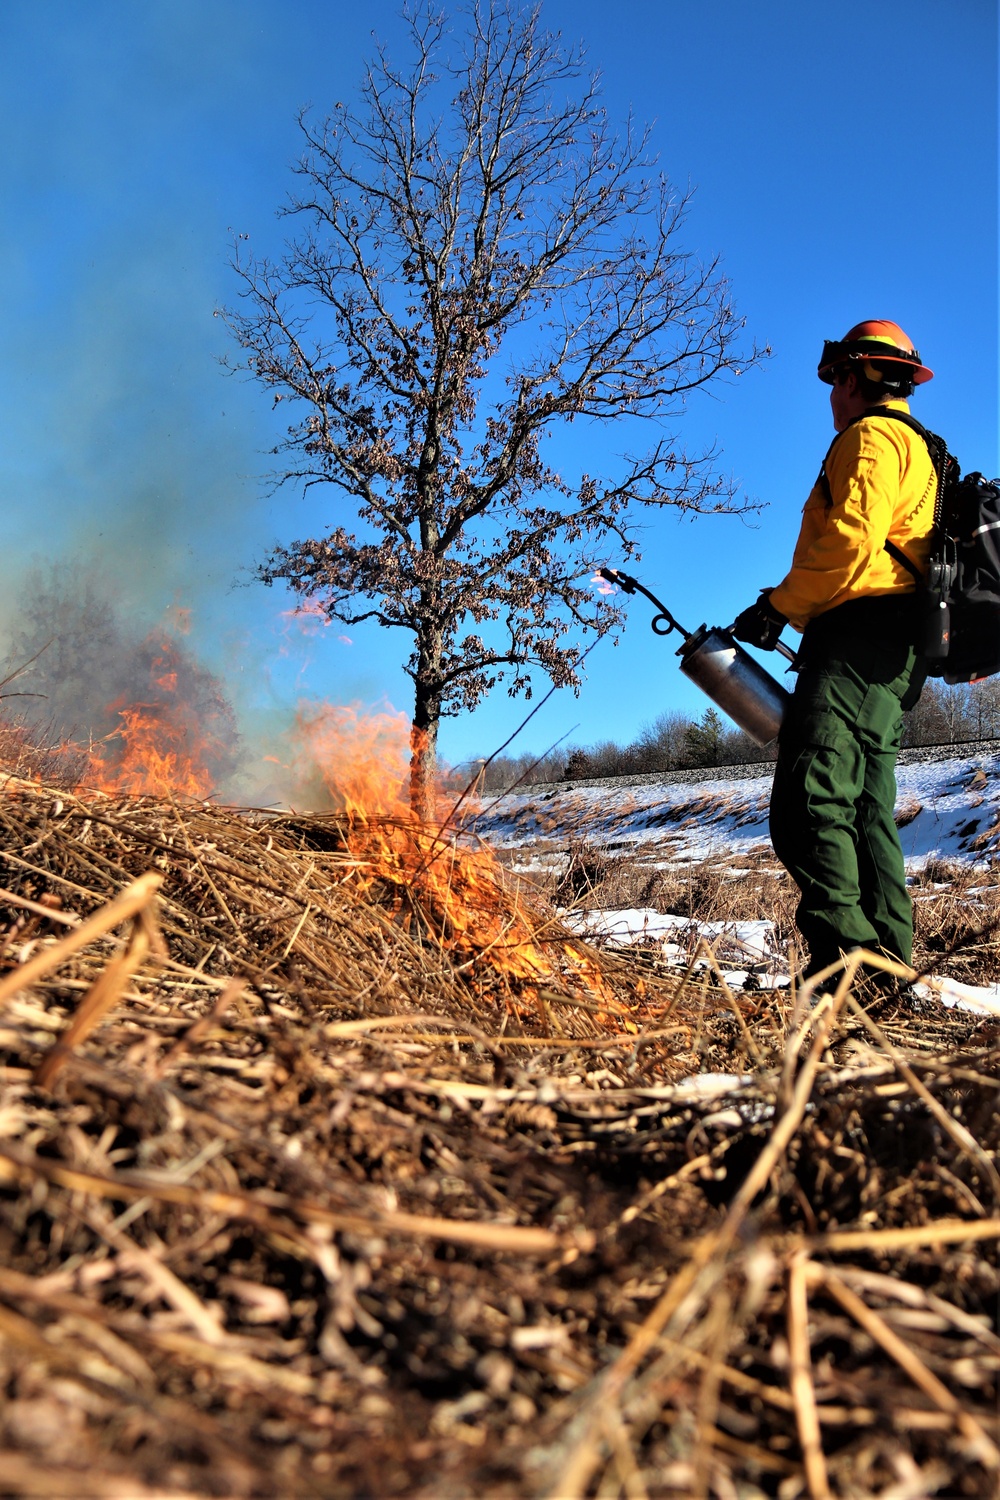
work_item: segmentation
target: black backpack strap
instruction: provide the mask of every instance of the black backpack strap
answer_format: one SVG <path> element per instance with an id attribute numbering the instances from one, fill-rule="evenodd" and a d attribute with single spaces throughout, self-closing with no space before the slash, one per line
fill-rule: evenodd
<path id="1" fill-rule="evenodd" d="M 934 445 L 942 444 L 942 440 L 923 426 L 919 421 L 909 413 L 885 406 L 875 406 L 868 409 L 858 417 L 853 419 L 849 425 L 869 417 L 888 418 L 902 423 L 918 433 L 924 440 L 930 449 Z"/>
<path id="2" fill-rule="evenodd" d="M 917 567 L 903 550 L 895 543 L 887 538 L 883 549 L 899 564 L 905 568 L 918 583 L 923 582 L 923 576 Z"/>
<path id="3" fill-rule="evenodd" d="M 936 528 L 940 523 L 944 496 L 944 478 L 950 459 L 945 441 L 927 429 L 909 413 L 877 405 L 852 419 L 848 426 L 870 417 L 887 418 L 898 421 L 911 428 L 925 441 L 937 479 L 934 512 L 934 524 Z M 883 549 L 919 583 L 923 581 L 922 573 L 902 549 L 887 537 Z M 832 495 L 826 470 L 826 462 L 841 433 L 837 435 L 823 460 L 817 482 L 822 487 L 827 503 L 832 505 Z"/>
<path id="4" fill-rule="evenodd" d="M 887 417 L 900 422 L 909 427 L 922 437 L 926 445 L 938 478 L 938 493 L 935 508 L 935 523 L 939 520 L 938 511 L 942 488 L 941 479 L 949 456 L 943 439 L 928 430 L 910 414 L 882 406 L 874 406 L 849 421 L 848 427 L 870 417 Z M 837 434 L 824 457 L 817 481 L 823 491 L 827 504 L 832 504 L 832 495 L 826 470 L 827 461 L 837 442 L 843 436 L 842 432 Z"/>

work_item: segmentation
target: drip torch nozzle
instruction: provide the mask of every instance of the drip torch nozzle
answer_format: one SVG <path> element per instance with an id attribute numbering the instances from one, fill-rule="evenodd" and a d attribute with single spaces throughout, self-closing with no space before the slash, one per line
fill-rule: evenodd
<path id="1" fill-rule="evenodd" d="M 690 634 L 672 615 L 665 605 L 659 599 L 632 576 L 615 569 L 599 568 L 599 575 L 607 581 L 618 586 L 629 595 L 639 592 L 655 605 L 659 612 L 651 622 L 651 627 L 657 635 L 666 635 L 676 630 L 687 640 Z"/>
<path id="2" fill-rule="evenodd" d="M 637 583 L 633 577 L 617 570 L 603 567 L 598 570 L 598 575 L 606 581 L 619 587 L 627 594 L 636 593 Z"/>

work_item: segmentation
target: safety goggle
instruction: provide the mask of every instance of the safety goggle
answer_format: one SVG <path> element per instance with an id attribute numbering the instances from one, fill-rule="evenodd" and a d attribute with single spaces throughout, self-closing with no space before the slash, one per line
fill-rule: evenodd
<path id="1" fill-rule="evenodd" d="M 865 341 L 853 342 L 825 340 L 818 368 L 821 378 L 826 378 L 835 366 L 854 360 L 866 358 L 893 360 L 920 366 L 922 360 L 916 350 L 905 350 L 892 345 Z"/>

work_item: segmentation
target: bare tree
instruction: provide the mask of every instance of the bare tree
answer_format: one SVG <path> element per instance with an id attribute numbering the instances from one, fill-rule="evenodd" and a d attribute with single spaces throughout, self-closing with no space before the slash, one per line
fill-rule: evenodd
<path id="1" fill-rule="evenodd" d="M 932 678 L 925 685 L 918 703 L 905 717 L 902 742 L 905 747 L 916 746 L 953 744 L 1000 737 L 1000 679 L 995 677 L 974 683 L 950 685 Z"/>
<path id="2" fill-rule="evenodd" d="M 543 30 L 538 10 L 522 11 L 503 0 L 486 0 L 469 11 L 462 38 L 424 4 L 405 11 L 412 61 L 398 69 L 381 47 L 365 75 L 357 112 L 340 104 L 319 124 L 303 114 L 299 187 L 282 212 L 298 226 L 279 261 L 254 258 L 237 245 L 243 307 L 224 314 L 246 357 L 241 366 L 294 408 L 276 480 L 334 487 L 347 501 L 344 520 L 325 535 L 277 547 L 256 569 L 261 581 L 286 580 L 303 601 L 348 625 L 371 619 L 409 634 L 413 647 L 405 668 L 415 685 L 411 803 L 423 810 L 441 717 L 474 707 L 497 681 L 530 697 L 532 669 L 539 668 L 556 684 L 577 686 L 581 633 L 610 631 L 624 619 L 612 600 L 596 597 L 586 580 L 596 564 L 636 555 L 632 516 L 637 508 L 672 506 L 692 512 L 745 510 L 713 467 L 715 453 L 686 457 L 665 424 L 681 412 L 688 392 L 755 362 L 717 263 L 701 264 L 681 243 L 687 197 L 676 193 L 647 157 L 647 133 L 613 131 L 579 52 Z M 541 439 L 573 420 L 618 421 L 627 444 L 644 418 L 660 429 L 614 461 L 610 476 L 560 474 L 542 456 Z"/>

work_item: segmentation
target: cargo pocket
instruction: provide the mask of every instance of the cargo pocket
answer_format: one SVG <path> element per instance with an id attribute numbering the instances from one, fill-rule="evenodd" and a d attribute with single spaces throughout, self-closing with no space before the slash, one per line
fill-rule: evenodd
<path id="1" fill-rule="evenodd" d="M 900 682 L 891 686 L 874 684 L 868 688 L 859 710 L 857 722 L 857 732 L 867 749 L 883 752 L 897 749 L 901 735 L 903 711 L 901 698 L 904 684 Z"/>
<path id="2" fill-rule="evenodd" d="M 853 741 L 852 730 L 841 715 L 811 694 L 800 700 L 796 694 L 779 733 L 779 743 L 783 753 L 794 759 L 804 750 L 821 748 L 839 752 Z"/>

